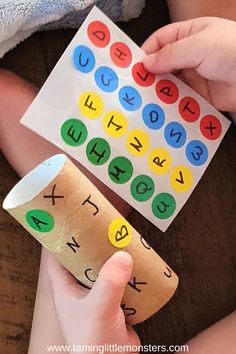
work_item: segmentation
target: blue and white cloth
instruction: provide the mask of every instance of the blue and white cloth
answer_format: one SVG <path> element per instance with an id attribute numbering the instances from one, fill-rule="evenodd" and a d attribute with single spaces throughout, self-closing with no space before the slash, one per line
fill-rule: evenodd
<path id="1" fill-rule="evenodd" d="M 132 18 L 138 17 L 142 10 L 145 4 L 145 0 L 0 0 L 0 58 L 8 51 L 20 42 L 30 36 L 34 31 L 45 29 L 70 28 L 78 28 L 85 18 L 94 4 L 114 21 L 127 21 Z"/>

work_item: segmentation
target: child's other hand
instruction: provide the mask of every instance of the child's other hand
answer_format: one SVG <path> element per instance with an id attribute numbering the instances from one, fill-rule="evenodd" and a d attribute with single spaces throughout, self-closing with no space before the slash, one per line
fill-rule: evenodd
<path id="1" fill-rule="evenodd" d="M 166 26 L 153 33 L 145 42 L 142 47 L 144 51 L 148 54 L 143 63 L 146 69 L 152 73 L 161 74 L 177 70 L 181 70 L 180 77 L 190 86 L 218 109 L 232 112 L 236 111 L 236 23 L 232 21 L 211 17 L 207 17 L 174 23 Z"/>
<path id="2" fill-rule="evenodd" d="M 125 252 L 117 252 L 104 264 L 92 289 L 89 290 L 80 286 L 74 277 L 56 261 L 55 257 L 49 254 L 48 257 L 48 270 L 52 286 L 54 302 L 56 310 L 67 345 L 88 345 L 92 344 L 97 345 L 111 344 L 126 345 L 140 345 L 139 338 L 131 326 L 126 325 L 124 314 L 120 306 L 126 285 L 131 276 L 133 263 L 131 256 Z"/>

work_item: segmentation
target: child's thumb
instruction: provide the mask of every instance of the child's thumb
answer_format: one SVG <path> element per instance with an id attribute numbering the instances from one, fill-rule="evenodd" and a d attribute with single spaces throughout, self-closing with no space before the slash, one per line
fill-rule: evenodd
<path id="1" fill-rule="evenodd" d="M 95 283 L 88 296 L 91 304 L 91 309 L 97 318 L 101 320 L 117 315 L 120 307 L 122 298 L 124 294 L 125 288 L 127 284 L 131 277 L 133 262 L 132 257 L 127 252 L 119 251 L 112 255 L 108 260 L 103 266 L 100 271 L 97 279 Z"/>

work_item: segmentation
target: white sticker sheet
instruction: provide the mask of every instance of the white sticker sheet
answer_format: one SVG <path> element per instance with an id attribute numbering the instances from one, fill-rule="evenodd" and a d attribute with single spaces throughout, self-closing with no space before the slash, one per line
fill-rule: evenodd
<path id="1" fill-rule="evenodd" d="M 194 91 L 171 74 L 156 76 L 147 72 L 142 64 L 145 53 L 124 33 L 95 6 L 69 45 L 35 99 L 21 120 L 23 124 L 62 149 L 82 164 L 103 182 L 160 229 L 164 232 L 174 219 L 189 197 L 202 176 L 220 144 L 230 124 L 228 120 Z"/>

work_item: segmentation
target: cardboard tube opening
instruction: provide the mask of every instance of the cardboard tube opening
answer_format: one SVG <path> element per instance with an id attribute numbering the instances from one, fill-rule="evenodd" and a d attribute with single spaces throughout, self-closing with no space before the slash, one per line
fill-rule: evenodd
<path id="1" fill-rule="evenodd" d="M 32 199 L 46 187 L 58 174 L 63 167 L 65 162 L 67 158 L 65 154 L 58 154 L 46 160 L 34 169 L 21 180 L 11 191 L 4 200 L 3 205 L 3 209 L 11 209 L 23 204 L 27 202 Z"/>

